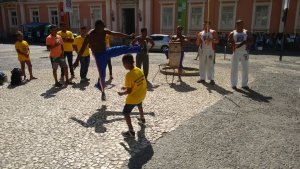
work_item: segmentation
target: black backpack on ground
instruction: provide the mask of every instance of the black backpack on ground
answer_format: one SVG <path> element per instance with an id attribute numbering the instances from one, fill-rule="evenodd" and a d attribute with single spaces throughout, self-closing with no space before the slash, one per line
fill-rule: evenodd
<path id="1" fill-rule="evenodd" d="M 10 72 L 12 73 L 11 78 L 11 85 L 15 86 L 16 85 L 20 85 L 22 82 L 22 73 L 21 69 L 17 68 L 15 68 Z"/>
<path id="2" fill-rule="evenodd" d="M 7 81 L 7 77 L 5 73 L 1 71 L 0 72 L 0 85 L 4 85 L 2 84 Z"/>

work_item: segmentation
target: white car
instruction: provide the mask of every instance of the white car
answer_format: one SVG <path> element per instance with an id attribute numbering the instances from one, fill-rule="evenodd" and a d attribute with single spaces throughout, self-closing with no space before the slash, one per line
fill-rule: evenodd
<path id="1" fill-rule="evenodd" d="M 150 38 L 154 41 L 155 44 L 153 48 L 151 49 L 156 50 L 164 51 L 162 50 L 167 49 L 169 48 L 169 43 L 170 37 L 169 35 L 161 34 L 152 34 L 151 36 L 150 34 Z"/>

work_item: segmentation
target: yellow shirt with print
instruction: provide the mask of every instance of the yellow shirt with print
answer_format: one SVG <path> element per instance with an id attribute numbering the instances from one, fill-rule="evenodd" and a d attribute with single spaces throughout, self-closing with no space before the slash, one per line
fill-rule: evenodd
<path id="1" fill-rule="evenodd" d="M 24 53 L 28 53 L 29 49 L 29 44 L 24 40 L 21 42 L 17 41 L 15 44 L 15 49 L 20 51 Z M 18 60 L 22 62 L 25 61 L 30 61 L 30 57 L 28 56 L 23 55 L 25 54 L 18 53 Z"/>
<path id="2" fill-rule="evenodd" d="M 74 41 L 74 45 L 76 45 L 78 50 L 77 52 L 79 52 L 81 49 L 85 38 L 84 38 L 80 35 L 76 37 Z M 84 51 L 82 55 L 82 57 L 86 57 L 90 54 L 89 51 L 89 47 L 87 46 Z"/>
<path id="3" fill-rule="evenodd" d="M 108 34 L 107 33 L 105 38 L 106 48 L 110 48 L 110 35 Z"/>
<path id="4" fill-rule="evenodd" d="M 61 32 L 63 31 L 58 31 L 57 34 L 61 36 L 63 40 L 64 39 L 66 38 L 73 39 L 74 39 L 73 33 L 71 31 Z M 64 51 L 68 52 L 72 52 L 73 50 L 72 42 L 64 42 L 63 46 L 64 50 Z"/>
<path id="5" fill-rule="evenodd" d="M 133 89 L 132 90 L 130 94 L 129 93 L 126 99 L 126 104 L 137 104 L 141 103 L 144 99 L 146 95 L 147 90 L 147 86 L 144 74 L 141 69 L 137 68 L 139 67 L 134 67 L 131 71 L 126 74 L 125 81 L 125 87 Z"/>

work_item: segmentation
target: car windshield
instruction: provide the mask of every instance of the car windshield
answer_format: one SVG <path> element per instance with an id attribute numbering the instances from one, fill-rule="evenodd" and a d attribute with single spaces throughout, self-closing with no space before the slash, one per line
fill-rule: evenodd
<path id="1" fill-rule="evenodd" d="M 164 36 L 151 36 L 152 40 L 155 41 L 163 40 Z"/>

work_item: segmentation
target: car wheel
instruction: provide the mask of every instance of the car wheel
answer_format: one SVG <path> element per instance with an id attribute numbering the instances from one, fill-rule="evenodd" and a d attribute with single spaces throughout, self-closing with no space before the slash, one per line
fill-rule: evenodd
<path id="1" fill-rule="evenodd" d="M 163 51 L 169 48 L 168 47 L 168 46 L 165 45 L 161 47 L 162 52 Z"/>

